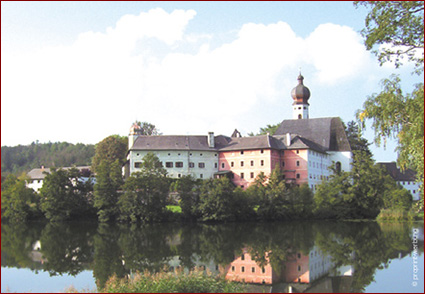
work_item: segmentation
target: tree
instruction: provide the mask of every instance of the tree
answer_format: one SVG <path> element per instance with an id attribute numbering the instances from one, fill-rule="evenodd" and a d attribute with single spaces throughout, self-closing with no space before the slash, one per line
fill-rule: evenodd
<path id="1" fill-rule="evenodd" d="M 356 7 L 362 5 L 370 9 L 365 21 L 365 27 L 362 31 L 362 34 L 365 39 L 365 44 L 368 50 L 372 50 L 375 45 L 381 45 L 381 51 L 377 50 L 373 51 L 377 56 L 381 64 L 393 60 L 397 68 L 403 64 L 401 60 L 405 58 L 409 61 L 415 62 L 415 72 L 419 74 L 423 72 L 424 56 L 424 1 L 354 1 Z"/>
<path id="2" fill-rule="evenodd" d="M 224 177 L 219 179 L 213 179 L 205 180 L 202 185 L 200 189 L 200 199 L 199 210 L 203 221 L 230 221 L 235 220 L 234 205 L 237 205 L 234 200 L 234 196 L 233 191 L 235 187 L 227 177 Z"/>
<path id="3" fill-rule="evenodd" d="M 274 135 L 274 134 L 280 125 L 280 123 L 276 123 L 278 124 L 271 125 L 269 124 L 265 127 L 264 128 L 260 128 L 260 131 L 256 135 L 252 132 L 247 135 L 251 136 L 256 136 L 269 134 L 270 135 Z"/>
<path id="4" fill-rule="evenodd" d="M 398 161 L 399 166 L 403 169 L 409 166 L 415 169 L 418 175 L 418 181 L 422 182 L 421 193 L 423 203 L 424 139 L 424 92 L 422 78 L 411 94 L 404 94 L 401 88 L 401 79 L 395 75 L 382 81 L 383 91 L 368 97 L 361 110 L 357 111 L 357 119 L 361 122 L 361 127 L 365 128 L 365 121 L 370 118 L 373 122 L 372 127 L 375 131 L 375 143 L 379 145 L 380 141 L 389 138 L 396 138 L 398 142 L 397 152 L 399 152 Z M 424 9 L 424 1 L 355 1 L 356 7 L 363 5 L 370 9 L 365 21 L 365 27 L 362 32 L 367 49 L 371 50 L 375 45 L 381 45 L 381 51 L 374 50 L 381 64 L 388 62 L 394 62 L 396 67 L 403 65 L 402 58 L 415 63 L 414 73 L 419 74 L 423 73 L 424 61 L 424 29 L 423 25 Z"/>
<path id="5" fill-rule="evenodd" d="M 349 121 L 345 129 L 348 141 L 353 152 L 354 151 L 361 151 L 365 152 L 370 158 L 372 156 L 372 152 L 370 151 L 369 147 L 371 144 L 366 139 L 362 137 L 361 129 L 357 123 L 357 122 L 353 121 Z"/>
<path id="6" fill-rule="evenodd" d="M 182 210 L 182 214 L 184 218 L 191 219 L 196 217 L 196 208 L 198 204 L 199 200 L 199 196 L 196 190 L 197 185 L 197 181 L 193 177 L 189 175 L 190 176 L 183 176 L 175 181 L 173 185 L 173 190 L 179 194 L 180 199 L 179 204 Z"/>
<path id="7" fill-rule="evenodd" d="M 94 186 L 94 206 L 97 210 L 98 218 L 100 222 L 107 222 L 113 220 L 118 214 L 118 209 L 117 205 L 118 199 L 118 191 L 122 184 L 121 165 L 119 159 L 117 159 L 112 163 L 108 160 L 102 160 L 97 168 L 96 184 Z"/>
<path id="8" fill-rule="evenodd" d="M 403 94 L 400 83 L 400 78 L 393 76 L 391 78 L 383 81 L 383 85 L 384 89 L 381 93 L 370 96 L 363 105 L 363 109 L 357 112 L 357 116 L 361 123 L 362 128 L 366 128 L 366 119 L 372 119 L 372 127 L 375 131 L 375 142 L 378 146 L 383 139 L 385 144 L 386 138 L 393 138 L 397 139 L 398 145 L 396 149 L 398 152 L 398 163 L 402 170 L 408 167 L 413 168 L 417 173 L 418 181 L 423 183 L 424 161 L 424 91 L 423 84 L 417 85 L 415 90 L 410 94 Z"/>
<path id="9" fill-rule="evenodd" d="M 375 165 L 371 157 L 366 155 L 364 151 L 354 151 L 352 168 L 350 172 L 338 172 L 335 166 L 331 166 L 332 173 L 328 180 L 323 181 L 318 187 L 314 197 L 314 201 L 315 207 L 314 212 L 317 217 L 322 218 L 340 218 L 344 219 L 351 218 L 375 218 L 384 206 L 384 195 L 390 191 L 386 190 L 393 187 L 388 185 L 389 177 L 379 165 Z"/>
<path id="10" fill-rule="evenodd" d="M 157 135 L 161 135 L 161 134 L 157 128 L 156 127 L 156 126 L 150 123 L 146 122 L 135 121 L 135 125 L 136 124 L 141 127 L 141 135 L 152 136 Z"/>
<path id="11" fill-rule="evenodd" d="M 257 213 L 260 219 L 267 220 L 281 220 L 287 218 L 289 210 L 288 208 L 289 200 L 288 202 L 289 191 L 280 169 L 277 166 L 272 172 L 268 180 L 267 186 L 264 182 L 262 184 L 261 181 L 265 179 L 259 178 L 258 184 L 260 184 L 259 189 L 263 195 L 258 208 Z M 265 184 L 265 189 L 261 188 L 264 186 Z"/>
<path id="12" fill-rule="evenodd" d="M 122 137 L 115 135 L 111 135 L 104 139 L 95 146 L 95 154 L 92 160 L 92 170 L 96 173 L 98 167 L 102 161 L 107 161 L 110 165 L 118 159 L 118 163 L 122 165 L 125 162 L 128 142 L 127 143 L 128 137 Z"/>
<path id="13" fill-rule="evenodd" d="M 126 181 L 123 187 L 125 193 L 119 198 L 118 205 L 120 212 L 120 220 L 127 221 L 135 222 L 139 220 L 146 222 L 158 221 L 162 219 L 164 214 L 169 188 L 169 183 L 166 176 L 167 172 L 162 166 L 162 164 L 157 156 L 152 153 L 149 153 L 144 156 L 140 172 L 133 173 Z"/>
<path id="14" fill-rule="evenodd" d="M 36 213 L 38 207 L 37 203 L 38 197 L 31 188 L 27 188 L 25 183 L 25 179 L 21 178 L 17 178 L 16 176 L 9 174 L 5 180 L 2 184 L 1 189 L 1 218 L 7 219 L 11 221 L 18 222 L 25 221 L 29 218 Z"/>

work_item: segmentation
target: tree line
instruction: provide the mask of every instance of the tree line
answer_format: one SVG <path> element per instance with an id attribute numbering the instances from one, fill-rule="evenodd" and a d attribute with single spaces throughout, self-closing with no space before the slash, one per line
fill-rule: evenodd
<path id="1" fill-rule="evenodd" d="M 91 160 L 95 153 L 95 145 L 77 143 L 79 144 L 73 144 L 65 142 L 45 143 L 33 142 L 29 145 L 20 145 L 11 147 L 7 146 L 1 146 L 1 161 L 2 183 L 6 176 L 11 173 L 19 176 L 22 172 L 27 172 L 34 168 L 40 168 L 40 166 L 53 167 L 82 166 L 87 166 L 91 164 Z"/>

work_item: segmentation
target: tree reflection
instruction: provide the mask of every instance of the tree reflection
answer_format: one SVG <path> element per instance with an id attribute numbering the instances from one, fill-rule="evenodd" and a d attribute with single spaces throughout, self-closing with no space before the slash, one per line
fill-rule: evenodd
<path id="1" fill-rule="evenodd" d="M 288 285 L 300 285 L 296 290 L 301 292 L 317 290 L 318 285 L 340 285 L 335 290 L 363 291 L 373 280 L 376 270 L 387 266 L 391 260 L 412 252 L 412 232 L 413 224 L 404 223 L 348 222 L 319 222 L 255 223 L 203 224 L 161 224 L 139 225 L 74 223 L 50 224 L 3 224 L 1 228 L 2 236 L 2 266 L 46 270 L 52 275 L 70 274 L 75 275 L 85 269 L 92 269 L 98 287 L 102 288 L 110 276 L 124 277 L 138 271 L 148 270 L 152 272 L 179 267 L 188 270 L 195 268 L 202 268 L 233 277 L 240 275 L 240 280 L 249 274 L 253 283 L 271 283 L 276 291 L 276 282 L 287 283 L 281 288 L 288 292 Z M 350 275 L 336 281 L 342 266 L 351 268 Z M 419 241 L 419 252 L 423 253 L 423 237 Z M 317 264 L 321 266 L 320 274 L 315 274 Z M 244 265 L 244 275 L 240 267 Z"/>

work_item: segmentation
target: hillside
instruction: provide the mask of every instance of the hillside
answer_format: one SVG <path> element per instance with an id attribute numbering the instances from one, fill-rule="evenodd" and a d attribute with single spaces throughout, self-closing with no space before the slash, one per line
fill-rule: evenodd
<path id="1" fill-rule="evenodd" d="M 81 143 L 73 144 L 65 142 L 45 143 L 38 143 L 34 142 L 30 145 L 20 145 L 12 147 L 4 146 L 1 147 L 1 171 L 2 177 L 10 173 L 17 175 L 19 175 L 23 172 L 27 172 L 34 168 L 42 166 L 51 167 L 55 166 L 58 167 L 70 166 L 91 165 L 91 159 L 95 153 L 95 149 L 94 145 L 86 145 Z"/>

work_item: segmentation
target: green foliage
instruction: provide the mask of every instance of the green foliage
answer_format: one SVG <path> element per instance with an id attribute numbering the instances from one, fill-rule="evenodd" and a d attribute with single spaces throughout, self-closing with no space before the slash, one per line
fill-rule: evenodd
<path id="1" fill-rule="evenodd" d="M 260 193 L 261 197 L 258 208 L 257 213 L 258 217 L 263 220 L 280 220 L 288 218 L 289 206 L 289 200 L 288 202 L 289 191 L 284 180 L 281 172 L 278 167 L 273 170 L 268 180 L 267 185 L 264 181 L 265 179 L 262 175 L 255 184 Z"/>
<path id="2" fill-rule="evenodd" d="M 107 161 L 110 165 L 117 160 L 121 165 L 125 162 L 128 142 L 128 137 L 122 137 L 117 135 L 113 135 L 107 137 L 97 144 L 95 148 L 95 154 L 92 160 L 92 170 L 96 173 L 98 167 L 102 161 Z"/>
<path id="3" fill-rule="evenodd" d="M 409 167 L 413 168 L 417 173 L 417 177 L 418 181 L 423 183 L 424 167 L 424 93 L 423 84 L 417 85 L 416 89 L 410 94 L 403 94 L 400 83 L 400 79 L 393 75 L 391 78 L 383 81 L 383 85 L 384 89 L 381 93 L 370 96 L 363 105 L 363 110 L 357 111 L 357 117 L 361 122 L 364 129 L 366 125 L 365 119 L 372 119 L 372 127 L 375 131 L 375 143 L 379 145 L 383 139 L 385 144 L 386 138 L 394 138 L 398 140 L 398 145 L 396 149 L 398 153 L 398 163 L 402 169 Z M 423 196 L 423 185 L 421 190 Z"/>
<path id="4" fill-rule="evenodd" d="M 199 199 L 197 188 L 199 185 L 197 180 L 190 176 L 183 176 L 175 181 L 172 186 L 172 191 L 178 192 L 180 200 L 179 202 L 183 216 L 183 217 L 187 219 L 192 219 L 197 217 L 196 209 L 198 205 Z"/>
<path id="5" fill-rule="evenodd" d="M 2 173 L 11 173 L 18 175 L 23 172 L 27 172 L 34 168 L 38 168 L 42 165 L 47 166 L 65 167 L 70 166 L 87 166 L 91 164 L 91 159 L 95 153 L 94 145 L 87 145 L 79 143 L 74 145 L 66 142 L 44 143 L 33 142 L 31 145 L 24 146 L 20 145 L 12 147 L 4 146 L 1 147 L 1 169 Z"/>
<path id="6" fill-rule="evenodd" d="M 166 176 L 166 172 L 158 158 L 153 153 L 149 153 L 144 156 L 140 172 L 133 173 L 126 181 L 123 187 L 124 193 L 120 198 L 118 202 L 120 213 L 120 220 L 135 222 L 139 220 L 146 222 L 161 221 L 164 215 L 169 188 L 169 182 Z"/>
<path id="7" fill-rule="evenodd" d="M 104 288 L 100 290 L 101 292 L 112 293 L 238 293 L 245 292 L 245 287 L 239 284 L 230 282 L 221 277 L 216 277 L 210 274 L 205 274 L 198 272 L 192 272 L 185 274 L 181 271 L 173 273 L 159 273 L 153 274 L 146 271 L 143 274 L 137 273 L 131 278 L 118 279 L 114 276 L 107 282 Z"/>
<path id="8" fill-rule="evenodd" d="M 98 218 L 100 222 L 107 222 L 113 220 L 118 214 L 117 201 L 118 203 L 118 191 L 121 186 L 123 182 L 121 172 L 121 164 L 117 158 L 112 164 L 107 160 L 101 161 L 97 168 L 96 184 L 94 186 L 94 206 L 97 210 Z"/>
<path id="9" fill-rule="evenodd" d="M 91 202 L 90 197 L 93 187 L 90 181 L 84 183 L 79 180 L 80 174 L 77 169 L 64 170 L 62 169 L 57 170 L 53 168 L 50 174 L 46 175 L 43 185 L 40 191 L 41 203 L 41 210 L 47 219 L 52 222 L 68 220 L 73 217 L 83 215 L 91 211 L 92 200 Z"/>
<path id="10" fill-rule="evenodd" d="M 353 121 L 349 121 L 346 127 L 345 128 L 346 135 L 350 145 L 352 151 L 361 151 L 365 152 L 367 156 L 372 156 L 372 152 L 370 151 L 369 147 L 371 144 L 366 139 L 362 137 L 361 129 L 357 123 L 357 122 Z"/>
<path id="11" fill-rule="evenodd" d="M 345 219 L 358 218 L 374 218 L 378 215 L 380 210 L 384 205 L 384 199 L 389 187 L 388 181 L 393 181 L 390 177 L 386 175 L 381 167 L 374 164 L 372 158 L 362 151 L 355 151 L 354 153 L 352 168 L 350 172 L 338 172 L 332 167 L 333 174 L 330 176 L 328 181 L 323 181 L 318 187 L 314 197 L 315 208 L 314 212 L 317 218 L 341 218 Z"/>
<path id="12" fill-rule="evenodd" d="M 248 219 L 253 216 L 253 206 L 244 192 L 240 187 L 236 189 L 233 183 L 226 177 L 218 179 L 205 180 L 200 188 L 199 203 L 198 209 L 200 216 L 203 221 L 230 221 Z"/>
<path id="13" fill-rule="evenodd" d="M 1 218 L 4 219 L 15 222 L 20 222 L 25 221 L 36 214 L 38 210 L 38 202 L 39 198 L 32 189 L 26 187 L 25 179 L 21 178 L 18 178 L 10 173 L 2 184 L 1 189 Z"/>
<path id="14" fill-rule="evenodd" d="M 383 208 L 386 209 L 397 209 L 403 211 L 407 211 L 411 208 L 412 204 L 412 196 L 409 191 L 401 187 L 396 187 L 392 189 L 386 189 L 388 190 L 384 193 L 383 200 Z M 391 180 L 390 178 L 389 181 Z"/>
<path id="15" fill-rule="evenodd" d="M 149 136 L 160 135 L 162 135 L 161 134 L 157 128 L 156 127 L 156 126 L 150 123 L 146 122 L 135 121 L 135 125 L 136 124 L 141 127 L 141 135 Z"/>
<path id="16" fill-rule="evenodd" d="M 248 134 L 250 136 L 256 136 L 269 134 L 270 135 L 274 135 L 274 134 L 280 125 L 280 123 L 279 123 L 272 125 L 268 124 L 266 127 L 260 128 L 260 131 L 256 135 L 252 132 Z"/>
<path id="17" fill-rule="evenodd" d="M 365 39 L 365 44 L 368 50 L 372 50 L 375 45 L 384 45 L 380 52 L 378 49 L 373 51 L 377 56 L 381 64 L 390 61 L 394 61 L 396 68 L 403 64 L 402 59 L 415 62 L 415 72 L 419 74 L 423 72 L 424 54 L 423 56 L 424 42 L 424 1 L 354 1 L 356 7 L 362 5 L 370 9 L 365 21 L 365 27 L 362 31 L 362 34 Z M 417 54 L 417 50 L 423 54 Z"/>

